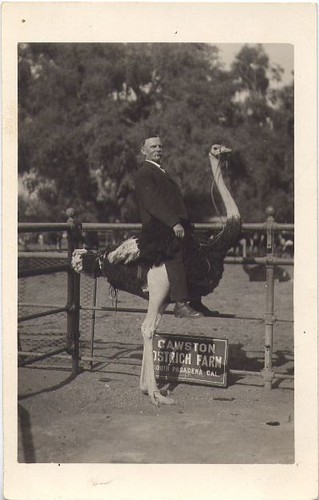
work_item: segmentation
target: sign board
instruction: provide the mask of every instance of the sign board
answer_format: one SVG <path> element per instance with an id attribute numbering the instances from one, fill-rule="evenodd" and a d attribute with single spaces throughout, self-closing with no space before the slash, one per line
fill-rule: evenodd
<path id="1" fill-rule="evenodd" d="M 175 335 L 163 333 L 156 333 L 153 342 L 153 354 L 155 375 L 158 380 L 170 382 L 185 382 L 226 387 L 227 383 L 228 341 L 225 339 L 219 339 L 203 337 L 192 337 L 188 335 Z"/>

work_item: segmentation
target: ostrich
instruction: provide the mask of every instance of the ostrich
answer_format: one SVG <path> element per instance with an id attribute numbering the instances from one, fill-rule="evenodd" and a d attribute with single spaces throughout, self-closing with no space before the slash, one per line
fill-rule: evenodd
<path id="1" fill-rule="evenodd" d="M 148 310 L 141 327 L 143 338 L 143 355 L 140 379 L 140 390 L 149 396 L 153 404 L 173 404 L 174 400 L 161 394 L 155 379 L 153 357 L 153 338 L 162 316 L 169 302 L 169 291 L 170 287 L 165 265 L 162 261 L 156 265 L 143 265 L 143 253 L 141 247 L 141 239 L 134 237 L 125 241 L 112 251 L 109 247 L 96 256 L 82 249 L 75 250 L 72 261 L 74 271 L 92 273 L 96 276 L 105 276 L 111 285 L 118 289 L 124 290 L 148 299 Z M 210 150 L 209 156 L 213 177 L 213 182 L 219 193 L 226 210 L 227 219 L 223 229 L 215 236 L 201 242 L 197 241 L 192 233 L 187 233 L 184 239 L 184 261 L 190 287 L 192 294 L 197 298 L 211 293 L 218 284 L 223 274 L 223 261 L 228 249 L 236 244 L 240 231 L 241 225 L 240 215 L 237 206 L 224 182 L 221 171 L 223 165 L 232 151 L 221 145 L 213 145 Z"/>

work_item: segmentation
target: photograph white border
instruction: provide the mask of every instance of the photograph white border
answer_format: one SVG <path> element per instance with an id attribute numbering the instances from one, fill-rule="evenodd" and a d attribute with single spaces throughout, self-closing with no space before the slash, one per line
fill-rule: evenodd
<path id="1" fill-rule="evenodd" d="M 3 368 L 4 496 L 8 499 L 133 499 L 183 499 L 212 498 L 256 500 L 270 499 L 311 500 L 317 496 L 318 453 L 317 328 L 317 214 L 316 83 L 316 5 L 308 3 L 132 3 L 43 3 L 8 3 L 2 5 L 3 39 L 2 57 L 3 113 L 3 261 Z M 16 276 L 17 258 L 17 44 L 23 42 L 126 42 L 194 42 L 217 43 L 289 43 L 294 45 L 295 65 L 295 265 L 294 273 L 295 405 L 295 463 L 291 465 L 188 465 L 60 464 L 17 464 L 17 362 L 16 341 L 17 321 L 16 317 L 17 297 Z"/>

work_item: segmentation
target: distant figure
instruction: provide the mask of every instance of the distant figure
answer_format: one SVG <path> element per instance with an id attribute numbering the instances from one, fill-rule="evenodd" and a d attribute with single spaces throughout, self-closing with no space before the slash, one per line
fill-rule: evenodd
<path id="1" fill-rule="evenodd" d="M 283 256 L 289 257 L 293 257 L 294 253 L 294 244 L 292 240 L 293 239 L 287 239 L 284 246 L 283 251 Z"/>
<path id="2" fill-rule="evenodd" d="M 279 243 L 280 253 L 282 257 L 286 257 L 291 258 L 294 256 L 294 240 L 293 235 L 285 232 L 279 235 Z"/>
<path id="3" fill-rule="evenodd" d="M 61 250 L 62 246 L 62 235 L 59 231 L 59 233 L 57 233 L 56 244 L 56 248 L 57 250 Z"/>
<path id="4" fill-rule="evenodd" d="M 18 240 L 19 249 L 23 250 L 21 251 L 26 251 L 27 249 L 27 244 L 26 240 L 22 237 L 19 237 Z"/>
<path id="5" fill-rule="evenodd" d="M 38 242 L 41 250 L 42 248 L 43 250 L 44 244 L 44 238 L 42 234 L 40 234 L 38 238 Z"/>
<path id="6" fill-rule="evenodd" d="M 235 255 L 238 256 L 247 257 L 248 252 L 251 257 L 252 255 L 252 248 L 253 244 L 252 243 L 252 239 L 248 236 L 250 235 L 243 235 L 235 248 Z"/>
<path id="7" fill-rule="evenodd" d="M 62 234 L 62 248 L 64 249 L 68 248 L 68 235 L 66 231 L 65 230 Z"/>
<path id="8" fill-rule="evenodd" d="M 251 255 L 254 256 L 264 256 L 266 253 L 266 247 L 265 236 L 264 234 L 260 234 L 256 232 L 253 236 L 252 241 L 252 251 Z"/>

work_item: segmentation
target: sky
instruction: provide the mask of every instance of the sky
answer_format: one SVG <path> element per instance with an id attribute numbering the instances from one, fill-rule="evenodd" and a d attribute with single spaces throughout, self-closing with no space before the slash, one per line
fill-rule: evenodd
<path id="1" fill-rule="evenodd" d="M 285 70 L 282 79 L 282 85 L 291 83 L 293 79 L 291 72 L 293 71 L 294 63 L 293 44 L 285 44 L 263 43 L 263 47 L 267 55 L 269 56 L 270 64 L 278 64 Z M 244 44 L 234 43 L 222 44 L 214 43 L 214 45 L 218 47 L 220 51 L 220 57 L 227 69 L 228 68 Z"/>

